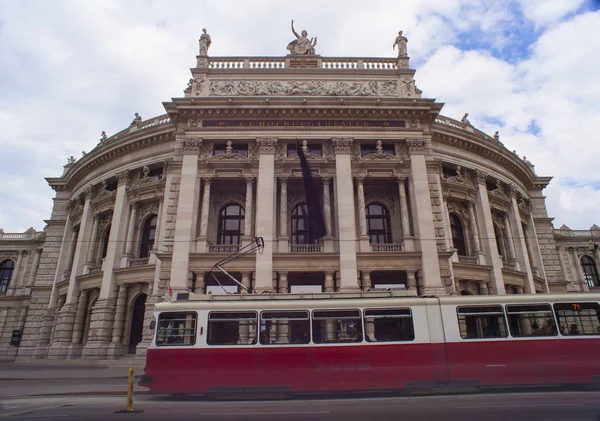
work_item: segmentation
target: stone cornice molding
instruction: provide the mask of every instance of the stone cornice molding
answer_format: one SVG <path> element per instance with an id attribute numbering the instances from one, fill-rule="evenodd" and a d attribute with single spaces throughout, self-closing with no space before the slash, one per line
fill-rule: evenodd
<path id="1" fill-rule="evenodd" d="M 424 139 L 412 138 L 414 139 L 406 139 L 406 146 L 408 150 L 410 155 L 424 155 L 426 152 L 426 140 Z"/>
<path id="2" fill-rule="evenodd" d="M 353 138 L 341 138 L 337 137 L 339 138 L 332 138 L 332 143 L 334 147 L 335 154 L 348 154 L 352 153 L 352 150 Z"/>
<path id="3" fill-rule="evenodd" d="M 274 137 L 264 137 L 258 138 L 256 140 L 258 148 L 260 154 L 275 154 L 276 146 L 278 142 L 278 138 Z"/>

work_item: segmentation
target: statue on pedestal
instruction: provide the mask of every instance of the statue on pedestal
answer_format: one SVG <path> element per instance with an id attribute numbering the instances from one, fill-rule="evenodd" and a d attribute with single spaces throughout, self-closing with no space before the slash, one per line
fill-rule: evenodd
<path id="1" fill-rule="evenodd" d="M 317 38 L 311 38 L 310 41 L 307 37 L 307 30 L 302 30 L 300 36 L 295 30 L 293 24 L 293 19 L 291 22 L 291 26 L 293 34 L 295 35 L 297 39 L 289 43 L 286 49 L 289 50 L 291 55 L 315 55 L 315 48 L 314 48 L 317 44 Z"/>
<path id="2" fill-rule="evenodd" d="M 139 113 L 136 112 L 133 120 L 130 126 L 133 126 L 141 123 L 142 122 L 142 118 Z"/>
<path id="3" fill-rule="evenodd" d="M 395 49 L 396 45 L 398 45 L 398 58 L 407 57 L 407 42 L 408 42 L 407 38 L 403 36 L 403 32 L 402 30 L 398 32 L 398 36 L 397 36 L 393 45 L 393 49 Z"/>
<path id="4" fill-rule="evenodd" d="M 208 50 L 209 47 L 212 42 L 210 35 L 208 34 L 206 29 L 202 29 L 203 34 L 202 32 L 200 39 L 199 40 L 199 55 L 202 56 L 207 56 Z"/>

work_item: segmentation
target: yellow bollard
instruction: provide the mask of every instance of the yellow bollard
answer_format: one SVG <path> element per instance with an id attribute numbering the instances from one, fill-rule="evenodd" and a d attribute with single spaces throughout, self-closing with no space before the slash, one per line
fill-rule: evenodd
<path id="1" fill-rule="evenodd" d="M 127 400 L 127 405 L 125 410 L 114 411 L 117 413 L 140 413 L 145 412 L 142 410 L 135 410 L 133 405 L 133 401 L 134 375 L 134 369 L 129 367 L 128 377 Z"/>

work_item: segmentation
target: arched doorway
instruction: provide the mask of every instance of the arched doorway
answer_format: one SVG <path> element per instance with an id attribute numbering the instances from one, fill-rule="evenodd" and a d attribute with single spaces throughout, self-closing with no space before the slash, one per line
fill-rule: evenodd
<path id="1" fill-rule="evenodd" d="M 140 294 L 136 299 L 133 306 L 132 313 L 132 320 L 131 327 L 128 350 L 128 354 L 135 354 L 137 346 L 141 341 L 143 336 L 143 327 L 145 310 L 146 294 Z"/>

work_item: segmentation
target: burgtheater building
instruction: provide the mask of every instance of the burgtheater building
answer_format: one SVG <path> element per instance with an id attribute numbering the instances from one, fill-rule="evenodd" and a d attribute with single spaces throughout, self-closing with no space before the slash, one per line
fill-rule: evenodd
<path id="1" fill-rule="evenodd" d="M 416 295 L 475 294 L 532 294 L 590 290 L 598 287 L 600 227 L 585 231 L 555 228 L 547 213 L 543 191 L 552 178 L 535 174 L 532 163 L 508 150 L 497 135 L 489 135 L 472 126 L 466 115 L 459 121 L 441 115 L 443 104 L 422 95 L 415 82 L 403 35 L 397 38 L 398 58 L 328 58 L 317 55 L 305 32 L 289 45 L 290 54 L 282 57 L 208 57 L 209 37 L 203 36 L 196 64 L 184 94 L 164 103 L 166 114 L 144 120 L 138 114 L 130 126 L 111 136 L 105 135 L 94 149 L 77 160 L 71 156 L 61 175 L 46 179 L 55 192 L 53 211 L 42 232 L 0 233 L 0 358 L 77 358 L 114 359 L 130 353 L 143 357 L 152 335 L 153 306 L 170 293 L 189 291 L 208 293 L 239 292 L 236 284 L 222 277 L 218 283 L 209 273 L 214 264 L 260 236 L 265 242 L 264 250 L 230 261 L 226 270 L 254 292 L 356 291 L 377 288 L 403 288 Z M 327 235 L 316 241 L 308 217 L 298 153 L 305 155 L 317 184 Z"/>

